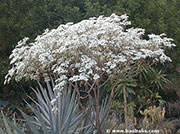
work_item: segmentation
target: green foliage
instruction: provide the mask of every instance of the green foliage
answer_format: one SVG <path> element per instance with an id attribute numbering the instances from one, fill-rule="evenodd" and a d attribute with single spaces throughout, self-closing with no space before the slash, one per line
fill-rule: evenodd
<path id="1" fill-rule="evenodd" d="M 9 60 L 6 56 L 6 58 L 2 57 L 2 59 L 0 56 L 0 88 L 2 88 L 4 82 L 4 78 L 6 75 L 8 71 L 9 67 Z"/>
<path id="2" fill-rule="evenodd" d="M 137 97 L 135 101 L 138 108 L 139 107 L 138 111 L 137 109 L 137 114 L 140 110 L 140 109 L 149 107 L 149 106 L 161 104 L 165 104 L 167 102 L 162 98 L 163 97 L 159 94 L 162 93 L 164 89 L 170 82 L 167 78 L 167 75 L 162 72 L 162 70 L 158 71 L 151 67 L 150 68 L 143 71 L 138 75 L 137 79 L 137 86 L 135 90 Z"/>
<path id="3" fill-rule="evenodd" d="M 153 68 L 151 68 L 147 71 L 149 72 L 144 72 L 147 74 L 144 74 L 144 78 L 146 81 L 146 83 L 150 86 L 148 87 L 152 89 L 156 89 L 158 90 L 163 89 L 166 84 L 170 83 L 171 82 L 167 79 L 167 75 L 162 72 L 162 70 L 158 71 Z"/>
<path id="4" fill-rule="evenodd" d="M 136 93 L 132 90 L 134 89 L 132 88 L 137 86 L 136 82 L 137 81 L 131 78 L 127 79 L 126 79 L 121 82 L 117 87 L 115 90 L 115 92 L 119 98 L 121 94 L 122 96 L 123 92 L 123 87 L 125 87 L 126 92 L 126 96 L 127 98 L 129 94 L 131 94 L 135 95 Z"/>
<path id="5" fill-rule="evenodd" d="M 1 29 L 0 33 L 2 41 L 3 39 L 7 44 L 11 43 L 11 44 L 15 43 L 22 38 L 26 36 L 30 37 L 34 37 L 39 33 L 43 32 L 43 29 L 57 27 L 59 24 L 68 22 L 70 21 L 75 22 L 79 22 L 80 20 L 94 16 L 104 15 L 107 16 L 114 12 L 118 15 L 126 13 L 130 16 L 130 20 L 132 21 L 133 25 L 147 29 L 147 33 L 157 33 L 159 34 L 163 32 L 168 34 L 168 36 L 174 38 L 177 45 L 180 40 L 179 40 L 178 36 L 180 32 L 179 25 L 180 19 L 179 15 L 180 9 L 178 8 L 180 4 L 178 0 L 169 1 L 165 0 L 155 0 L 157 1 L 149 0 L 144 0 L 146 1 L 138 0 L 134 1 L 130 0 L 122 1 L 124 0 L 115 0 L 111 1 L 103 0 L 78 0 L 80 1 L 72 0 L 40 0 L 38 1 L 34 0 L 28 1 L 30 0 L 2 0 L 0 3 L 0 25 Z"/>
<path id="6" fill-rule="evenodd" d="M 125 87 L 127 100 L 128 108 L 129 109 L 133 109 L 134 114 L 136 117 L 139 113 L 141 109 L 144 109 L 148 107 L 153 105 L 157 105 L 162 104 L 163 106 L 166 102 L 163 98 L 160 93 L 162 93 L 164 89 L 170 82 L 167 78 L 167 76 L 166 74 L 161 71 L 163 70 L 158 71 L 151 67 L 145 69 L 144 64 L 143 66 L 138 69 L 142 69 L 143 71 L 133 78 L 133 77 L 123 80 L 117 87 L 115 91 L 116 95 L 115 99 L 113 102 L 113 108 L 118 114 L 123 113 L 122 108 L 123 110 L 122 102 L 123 104 L 123 87 Z M 106 89 L 109 93 L 108 86 L 109 88 L 109 84 L 107 84 L 104 88 L 105 91 Z M 131 112 L 131 110 L 127 111 L 130 112 Z"/>

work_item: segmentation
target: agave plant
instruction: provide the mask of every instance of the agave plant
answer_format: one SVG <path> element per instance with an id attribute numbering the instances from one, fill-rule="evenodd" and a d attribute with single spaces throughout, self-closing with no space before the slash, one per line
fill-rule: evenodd
<path id="1" fill-rule="evenodd" d="M 22 113 L 28 128 L 32 134 L 73 134 L 78 133 L 87 134 L 92 132 L 93 130 L 90 122 L 85 122 L 84 119 L 84 113 L 79 111 L 79 106 L 77 100 L 76 93 L 71 91 L 67 91 L 65 92 L 57 98 L 56 98 L 59 93 L 59 92 L 53 90 L 54 85 L 53 81 L 50 82 L 46 82 L 47 88 L 42 88 L 44 87 L 40 84 L 39 83 L 40 88 L 37 90 L 33 89 L 37 97 L 37 101 L 36 101 L 30 97 L 33 102 L 35 103 L 36 107 L 32 107 L 29 103 L 26 102 L 27 104 L 33 112 L 34 116 L 30 117 L 30 116 L 23 112 Z M 26 132 L 25 132 L 20 129 L 15 125 L 13 123 L 9 122 L 10 125 L 14 128 L 15 128 L 18 133 L 19 134 L 26 134 Z M 84 127 L 87 131 L 82 131 Z M 56 102 L 53 102 L 54 99 L 56 99 Z"/>
<path id="2" fill-rule="evenodd" d="M 97 114 L 94 104 L 94 99 L 91 98 L 89 101 L 86 113 L 85 112 L 86 119 L 85 117 L 86 121 L 86 126 L 90 126 L 82 130 L 83 134 L 85 133 L 90 134 L 90 131 L 91 132 L 95 132 L 92 134 L 99 134 L 100 132 L 104 134 L 105 133 L 106 133 L 107 128 L 110 129 L 111 129 L 116 126 L 116 123 L 112 122 L 115 120 L 111 120 L 110 107 L 108 103 L 108 97 L 106 97 L 102 102 L 102 103 L 99 107 L 99 116 L 97 116 Z M 98 118 L 99 117 L 100 125 L 99 129 L 97 123 Z M 88 131 L 89 133 L 87 133 Z"/>
<path id="3" fill-rule="evenodd" d="M 16 133 L 8 133 L 9 134 L 30 134 L 28 133 L 35 134 L 77 134 L 75 133 L 82 134 L 89 134 L 91 133 L 96 134 L 100 131 L 104 133 L 105 133 L 106 128 L 110 128 L 109 124 L 111 123 L 110 121 L 109 110 L 110 112 L 110 107 L 108 103 L 107 98 L 103 101 L 101 106 L 99 106 L 99 116 L 98 116 L 97 117 L 94 105 L 94 101 L 91 97 L 89 100 L 89 106 L 82 110 L 80 110 L 78 100 L 77 102 L 77 97 L 75 92 L 71 90 L 65 89 L 61 92 L 57 90 L 52 89 L 56 86 L 55 85 L 52 79 L 50 82 L 46 82 L 46 88 L 44 88 L 39 82 L 39 89 L 33 89 L 36 95 L 37 99 L 37 101 L 36 102 L 33 98 L 29 97 L 34 103 L 35 107 L 26 102 L 28 106 L 32 111 L 34 116 L 30 116 L 25 113 L 21 111 L 25 120 L 27 129 L 24 131 L 16 126 L 16 124 L 9 122 L 4 118 L 4 120 L 6 124 L 6 126 L 10 126 L 8 124 L 15 130 L 16 130 Z M 97 127 L 97 118 L 99 117 L 100 118 L 100 128 Z M 7 129 L 8 132 L 11 130 Z M 2 133 L 2 134 L 6 134 L 7 133 Z M 2 131 L 1 129 L 0 132 Z"/>
<path id="4" fill-rule="evenodd" d="M 0 128 L 0 134 L 18 134 L 16 130 L 9 125 L 7 120 L 2 111 L 1 112 L 2 116 L 4 125 L 4 129 L 2 128 Z M 14 117 L 14 125 L 16 125 L 16 122 Z M 6 132 L 5 133 L 5 131 L 6 131 Z"/>

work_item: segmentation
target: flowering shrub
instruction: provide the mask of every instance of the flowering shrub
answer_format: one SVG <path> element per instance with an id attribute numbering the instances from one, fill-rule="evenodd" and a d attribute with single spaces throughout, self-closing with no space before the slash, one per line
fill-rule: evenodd
<path id="1" fill-rule="evenodd" d="M 67 81 L 75 82 L 76 81 L 82 81 L 87 82 L 88 80 L 95 81 L 100 80 L 104 74 L 112 75 L 115 74 L 122 73 L 122 71 L 126 71 L 131 70 L 134 64 L 142 61 L 147 58 L 153 59 L 153 62 L 159 62 L 172 61 L 169 57 L 164 54 L 164 50 L 169 47 L 176 46 L 172 43 L 172 39 L 165 37 L 165 34 L 158 35 L 152 34 L 148 35 L 150 40 L 143 39 L 143 36 L 146 30 L 139 28 L 127 28 L 126 26 L 131 24 L 129 20 L 127 15 L 118 16 L 113 14 L 109 17 L 100 16 L 97 18 L 91 18 L 87 20 L 84 20 L 76 24 L 70 23 L 60 25 L 57 29 L 47 30 L 41 35 L 37 36 L 34 42 L 27 44 L 28 38 L 24 38 L 23 40 L 19 41 L 16 47 L 12 52 L 10 58 L 12 67 L 5 78 L 5 83 L 10 81 L 13 76 L 17 82 L 23 78 L 37 80 L 41 77 L 48 78 L 48 74 L 53 74 L 58 77 L 57 82 L 59 87 L 63 87 Z"/>
<path id="2" fill-rule="evenodd" d="M 94 124 L 99 133 L 104 133 L 101 127 L 109 111 L 114 93 L 115 87 L 121 82 L 124 77 L 134 76 L 139 70 L 138 66 L 148 60 L 150 65 L 151 64 L 158 62 L 164 63 L 166 61 L 171 61 L 171 59 L 164 54 L 165 49 L 176 45 L 172 43 L 173 39 L 165 37 L 165 34 L 158 35 L 150 34 L 148 40 L 143 38 L 146 30 L 139 28 L 127 28 L 126 26 L 131 24 L 127 15 L 118 16 L 113 14 L 109 17 L 100 16 L 97 18 L 91 18 L 87 20 L 84 20 L 76 24 L 70 23 L 60 25 L 57 29 L 47 30 L 41 35 L 37 36 L 34 42 L 28 44 L 28 38 L 24 38 L 23 40 L 19 41 L 16 47 L 12 52 L 10 57 L 12 66 L 5 78 L 5 83 L 9 82 L 13 76 L 17 82 L 23 78 L 37 80 L 41 78 L 48 80 L 50 75 L 56 78 L 56 85 L 53 90 L 57 92 L 57 96 L 53 98 L 51 102 L 54 107 L 51 110 L 56 109 L 56 104 L 59 96 L 61 96 L 61 92 L 63 88 L 74 88 L 77 92 L 78 100 L 88 97 L 91 98 L 91 90 L 95 99 L 93 106 L 93 109 L 96 115 L 95 124 Z M 100 114 L 101 109 L 99 108 L 100 104 L 100 88 L 107 82 L 111 82 L 111 93 L 107 103 L 107 107 L 103 115 Z M 85 88 L 83 92 L 86 92 L 85 96 L 80 96 L 80 89 L 82 92 L 82 88 L 78 84 L 82 85 L 83 84 Z M 127 117 L 127 110 L 126 108 L 125 116 Z M 126 94 L 124 88 L 124 96 Z M 127 100 L 125 96 L 123 100 Z"/>

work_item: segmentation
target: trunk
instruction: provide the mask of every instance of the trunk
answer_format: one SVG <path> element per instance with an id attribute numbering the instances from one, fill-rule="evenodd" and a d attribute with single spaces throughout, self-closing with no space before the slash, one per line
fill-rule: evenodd
<path id="1" fill-rule="evenodd" d="M 93 92 L 94 90 L 95 100 L 95 105 L 96 119 L 96 127 L 98 130 L 98 134 L 103 134 L 101 128 L 100 114 L 100 110 L 99 99 L 99 88 L 96 89 L 95 87 L 94 89 Z"/>
<path id="2" fill-rule="evenodd" d="M 127 104 L 126 93 L 125 86 L 123 86 L 123 91 L 124 103 L 124 107 L 125 121 L 125 126 L 127 130 L 128 127 L 128 113 Z"/>

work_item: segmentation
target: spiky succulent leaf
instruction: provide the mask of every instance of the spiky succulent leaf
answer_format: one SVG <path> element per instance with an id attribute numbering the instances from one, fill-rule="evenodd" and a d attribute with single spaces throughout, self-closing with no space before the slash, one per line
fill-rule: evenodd
<path id="1" fill-rule="evenodd" d="M 30 104 L 26 102 L 28 106 L 32 111 L 34 116 L 30 116 L 23 112 L 22 113 L 28 127 L 32 134 L 41 134 L 39 133 L 48 134 L 74 134 L 79 132 L 81 128 L 79 128 L 82 123 L 84 119 L 84 112 L 80 113 L 79 110 L 79 106 L 77 100 L 76 93 L 71 91 L 68 92 L 68 91 L 61 95 L 60 94 L 58 98 L 55 97 L 59 94 L 58 93 L 57 91 L 53 91 L 54 86 L 50 82 L 46 82 L 46 84 L 47 88 L 44 88 L 40 83 L 39 86 L 41 88 L 34 90 L 36 89 L 33 89 L 37 97 L 37 101 L 36 101 L 30 97 L 31 100 L 35 103 L 36 107 L 31 106 Z M 21 130 L 11 123 L 9 124 L 16 129 L 19 133 L 24 134 L 26 133 L 22 132 L 21 131 Z M 52 102 L 55 98 L 57 102 L 52 103 Z M 82 131 L 83 127 L 81 127 Z"/>

